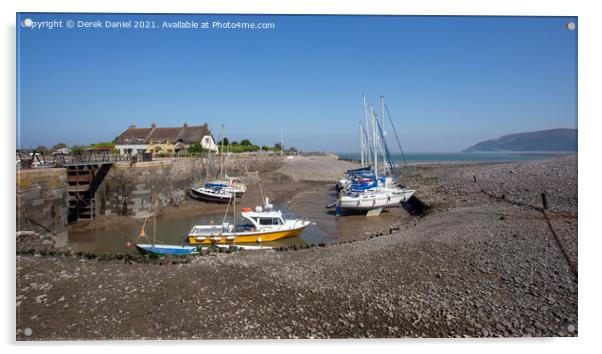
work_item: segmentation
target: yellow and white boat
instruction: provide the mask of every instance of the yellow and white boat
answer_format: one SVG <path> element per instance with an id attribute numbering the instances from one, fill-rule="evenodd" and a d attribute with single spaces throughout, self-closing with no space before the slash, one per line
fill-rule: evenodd
<path id="1" fill-rule="evenodd" d="M 235 243 L 257 243 L 273 241 L 300 235 L 305 228 L 310 224 L 310 221 L 299 219 L 286 219 L 281 212 L 272 210 L 272 205 L 268 203 L 266 198 L 266 203 L 264 207 L 258 206 L 254 211 L 250 208 L 243 208 L 241 214 L 243 222 L 240 226 L 225 222 L 221 225 L 194 225 L 188 235 L 188 243 L 192 245 L 217 243 L 218 244 Z"/>

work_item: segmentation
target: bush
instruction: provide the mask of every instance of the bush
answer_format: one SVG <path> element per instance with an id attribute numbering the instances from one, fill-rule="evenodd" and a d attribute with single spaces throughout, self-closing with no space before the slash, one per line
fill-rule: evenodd
<path id="1" fill-rule="evenodd" d="M 205 150 L 201 145 L 200 143 L 194 143 L 189 146 L 187 150 L 190 153 L 203 153 Z"/>

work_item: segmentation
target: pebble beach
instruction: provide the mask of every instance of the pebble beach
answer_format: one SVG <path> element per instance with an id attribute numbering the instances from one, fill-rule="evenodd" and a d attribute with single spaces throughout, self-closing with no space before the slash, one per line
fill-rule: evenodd
<path id="1" fill-rule="evenodd" d="M 418 189 L 416 196 L 429 207 L 423 216 L 405 217 L 368 233 L 360 232 L 335 243 L 263 251 L 223 252 L 177 260 L 151 262 L 131 257 L 103 257 L 31 247 L 26 244 L 17 255 L 17 340 L 309 338 L 490 337 L 578 336 L 577 293 L 577 155 L 544 160 L 498 163 L 425 164 L 407 167 L 407 184 Z M 353 166 L 351 162 L 315 157 L 285 161 L 278 169 L 278 175 L 290 182 L 333 184 L 342 171 Z"/>

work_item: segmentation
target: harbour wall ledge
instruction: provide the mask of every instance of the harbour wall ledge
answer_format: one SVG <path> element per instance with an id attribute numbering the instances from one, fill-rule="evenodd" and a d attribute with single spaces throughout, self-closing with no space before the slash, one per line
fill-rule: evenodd
<path id="1" fill-rule="evenodd" d="M 53 168 L 51 169 L 42 169 L 20 170 L 16 171 L 16 231 L 31 231 L 49 234 L 54 240 L 57 247 L 66 246 L 68 235 L 67 227 L 68 219 L 67 173 L 65 168 Z"/>

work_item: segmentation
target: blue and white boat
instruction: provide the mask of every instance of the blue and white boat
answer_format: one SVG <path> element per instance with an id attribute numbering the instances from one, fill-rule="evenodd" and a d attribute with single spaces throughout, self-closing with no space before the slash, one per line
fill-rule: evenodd
<path id="1" fill-rule="evenodd" d="M 135 245 L 137 250 L 142 254 L 146 254 L 158 256 L 170 255 L 179 256 L 189 255 L 198 253 L 198 249 L 194 246 L 174 245 L 168 245 L 156 242 L 156 193 L 153 193 L 152 199 L 153 211 L 153 236 L 150 243 L 136 243 Z M 148 217 L 147 217 L 143 225 L 137 238 L 137 240 L 143 238 L 149 240 L 144 230 Z"/>
<path id="2" fill-rule="evenodd" d="M 156 255 L 160 256 L 165 255 L 189 255 L 198 253 L 198 249 L 194 246 L 175 245 L 153 244 L 135 244 L 137 250 L 142 254 Z"/>
<path id="3" fill-rule="evenodd" d="M 190 192 L 190 196 L 197 199 L 209 202 L 224 203 L 229 203 L 232 199 L 236 197 L 236 193 L 228 190 L 219 183 L 207 183 L 200 187 L 191 187 Z"/>

